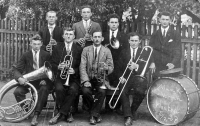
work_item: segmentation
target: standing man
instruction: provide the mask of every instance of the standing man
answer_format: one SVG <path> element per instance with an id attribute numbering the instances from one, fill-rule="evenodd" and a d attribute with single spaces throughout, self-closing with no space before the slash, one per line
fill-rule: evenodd
<path id="1" fill-rule="evenodd" d="M 42 41 L 40 35 L 37 34 L 31 38 L 30 41 L 30 45 L 32 48 L 31 50 L 23 54 L 18 63 L 14 66 L 13 65 L 14 71 L 14 78 L 18 81 L 20 85 L 15 89 L 14 94 L 17 101 L 18 102 L 19 102 L 25 99 L 26 95 L 29 91 L 27 86 L 26 85 L 27 79 L 22 77 L 24 76 L 21 74 L 26 74 L 36 70 L 43 66 L 45 61 L 47 61 L 50 59 L 50 55 L 47 52 L 40 49 L 42 45 Z M 31 122 L 31 125 L 34 126 L 38 124 L 38 122 L 37 120 L 39 115 L 47 101 L 48 95 L 49 95 L 49 91 L 52 90 L 53 84 L 52 86 L 52 82 L 48 79 L 41 79 L 33 81 L 29 82 L 38 90 L 38 100 L 37 105 L 35 109 L 34 116 Z"/>
<path id="2" fill-rule="evenodd" d="M 56 13 L 55 11 L 49 11 L 48 13 L 47 11 L 46 18 L 48 25 L 43 27 L 39 30 L 39 34 L 42 38 L 43 44 L 42 49 L 47 51 L 50 52 L 52 48 L 51 47 L 49 44 L 49 43 L 53 43 L 51 44 L 56 45 L 57 42 L 63 42 L 63 36 L 62 38 L 63 32 L 62 28 L 61 28 L 57 26 L 56 27 L 56 22 L 57 18 Z"/>
<path id="3" fill-rule="evenodd" d="M 74 37 L 75 39 L 74 30 L 71 28 L 64 28 L 64 32 L 63 36 L 64 40 L 64 43 L 58 43 L 58 44 L 53 51 L 52 55 L 52 59 L 51 61 L 54 71 L 57 71 L 56 75 L 55 88 L 57 103 L 60 107 L 58 114 L 49 121 L 50 126 L 51 125 L 56 124 L 61 117 L 64 116 L 67 122 L 72 122 L 73 120 L 72 114 L 70 113 L 70 109 L 78 93 L 80 83 L 79 66 L 80 65 L 82 48 L 79 46 L 73 43 Z M 69 78 L 69 83 L 65 77 L 65 75 L 70 77 Z M 64 75 L 64 77 L 62 76 L 60 75 Z M 69 64 L 66 63 L 71 63 Z"/>
<path id="4" fill-rule="evenodd" d="M 138 47 L 141 42 L 139 33 L 135 33 L 133 32 L 129 34 L 129 41 L 128 39 L 130 46 L 127 48 L 123 49 L 121 53 L 120 54 L 119 61 L 117 67 L 119 67 L 118 72 L 121 76 L 122 76 L 128 64 L 128 68 L 123 77 L 120 77 L 120 87 L 119 85 L 120 92 L 122 91 L 122 93 L 120 98 L 122 105 L 123 112 L 125 121 L 125 126 L 131 126 L 132 124 L 132 120 L 135 120 L 136 118 L 136 111 L 142 102 L 145 96 L 145 92 L 147 88 L 147 80 L 144 79 L 144 81 L 137 81 L 141 79 L 134 75 L 140 75 L 145 65 L 144 61 L 138 61 L 137 64 L 135 63 L 138 58 L 140 54 L 142 49 Z M 140 58 L 144 59 L 142 60 L 147 60 L 149 53 L 150 55 L 150 50 L 146 49 L 144 49 L 142 54 Z M 127 82 L 123 91 L 122 89 L 130 71 L 132 71 L 132 73 L 127 81 Z M 132 99 L 132 105 L 130 105 L 129 96 L 130 95 L 129 92 L 131 91 L 133 92 Z"/>
<path id="5" fill-rule="evenodd" d="M 161 25 L 160 29 L 155 32 L 151 37 L 149 45 L 153 47 L 154 50 L 153 55 L 153 61 L 150 66 L 150 67 L 154 73 L 155 71 L 155 77 L 153 78 L 157 78 L 158 75 L 159 77 L 159 72 L 162 70 L 171 69 L 175 68 L 180 67 L 181 51 L 181 37 L 179 32 L 170 27 L 170 23 L 171 19 L 170 14 L 169 12 L 162 12 L 161 14 L 160 21 Z"/>
<path id="6" fill-rule="evenodd" d="M 92 15 L 91 6 L 87 5 L 81 7 L 81 11 L 82 21 L 75 23 L 72 28 L 75 30 L 76 41 L 74 42 L 76 42 L 82 46 L 83 47 L 85 47 L 93 44 L 92 39 L 91 41 L 92 35 L 95 31 L 101 31 L 101 27 L 100 27 L 99 23 L 97 23 L 93 21 L 90 19 Z"/>
<path id="7" fill-rule="evenodd" d="M 114 67 L 113 65 L 113 61 L 111 53 L 109 49 L 101 45 L 102 40 L 103 41 L 102 33 L 101 31 L 97 31 L 93 33 L 92 41 L 93 39 L 93 45 L 84 48 L 81 56 L 80 73 L 83 96 L 84 100 L 85 98 L 86 103 L 89 108 L 90 116 L 90 121 L 89 119 L 90 124 L 94 125 L 102 120 L 101 116 L 100 115 L 100 111 L 102 107 L 106 93 L 106 90 L 101 87 L 109 80 L 105 79 L 104 81 L 99 81 L 99 78 L 102 78 L 101 73 L 105 71 L 106 76 L 112 73 Z M 96 89 L 94 98 L 92 97 L 93 93 L 92 93 L 94 89 Z M 100 63 L 101 63 L 105 64 L 101 68 L 99 67 Z"/>
<path id="8" fill-rule="evenodd" d="M 127 35 L 122 32 L 119 31 L 119 16 L 116 14 L 111 14 L 108 19 L 108 24 L 109 28 L 108 32 L 104 33 L 103 35 L 105 39 L 104 40 L 102 43 L 104 45 L 108 47 L 111 51 L 111 53 L 113 57 L 114 66 L 116 66 L 119 58 L 119 55 L 122 49 L 127 48 L 128 44 L 128 42 Z M 115 68 L 112 74 L 109 75 L 109 79 L 111 84 L 111 86 L 116 87 L 119 81 L 118 80 L 119 77 L 117 71 L 118 67 L 115 67 Z M 109 99 L 110 101 L 111 96 L 107 95 L 109 96 L 106 96 L 105 109 L 106 111 L 110 111 L 111 110 L 108 105 Z M 121 105 L 119 101 L 115 109 L 117 113 L 121 114 L 122 113 L 120 109 Z"/>

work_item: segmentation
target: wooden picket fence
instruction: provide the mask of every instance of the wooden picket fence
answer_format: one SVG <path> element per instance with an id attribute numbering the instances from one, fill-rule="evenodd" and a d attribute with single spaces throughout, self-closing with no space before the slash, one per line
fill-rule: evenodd
<path id="1" fill-rule="evenodd" d="M 11 74 L 10 73 L 13 64 L 17 62 L 23 53 L 29 50 L 29 38 L 33 36 L 44 24 L 45 26 L 45 21 L 35 20 L 8 20 L 4 19 L 6 20 L 1 20 L 0 27 L 0 80 L 2 80 L 6 78 L 10 78 Z M 182 44 L 182 48 L 181 67 L 184 69 L 183 74 L 184 74 L 190 77 L 200 86 L 200 73 L 199 68 L 200 60 L 200 53 L 199 49 L 200 45 L 200 39 L 198 33 L 199 29 L 198 25 L 193 27 L 191 25 L 187 27 L 185 26 L 173 27 L 176 29 L 180 31 L 181 32 L 182 40 L 181 39 Z M 136 30 L 143 36 L 143 40 L 142 45 L 148 45 L 149 40 L 153 32 L 157 30 L 159 26 L 155 24 L 154 25 L 145 23 L 141 23 L 137 24 L 138 29 Z M 136 26 L 134 22 L 130 23 L 124 23 L 122 22 L 120 26 L 120 31 L 127 32 L 134 31 L 134 30 Z M 61 27 L 66 27 L 72 25 L 67 21 L 62 21 L 57 24 Z M 107 23 L 105 22 L 99 22 L 104 32 L 108 29 L 107 27 Z"/>

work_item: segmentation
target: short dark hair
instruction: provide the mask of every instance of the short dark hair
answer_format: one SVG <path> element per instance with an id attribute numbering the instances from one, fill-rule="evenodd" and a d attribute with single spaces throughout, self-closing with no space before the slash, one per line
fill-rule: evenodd
<path id="1" fill-rule="evenodd" d="M 138 36 L 140 40 L 141 36 L 138 32 L 130 32 L 128 35 L 128 39 L 129 39 L 131 38 L 129 37 Z"/>
<path id="2" fill-rule="evenodd" d="M 32 40 L 40 40 L 42 43 L 42 39 L 40 35 L 39 34 L 35 34 L 34 36 L 29 39 L 31 43 Z"/>
<path id="3" fill-rule="evenodd" d="M 89 5 L 84 5 L 82 6 L 81 7 L 81 11 L 82 13 L 82 9 L 86 8 L 90 8 L 91 12 L 92 11 L 92 7 Z"/>
<path id="4" fill-rule="evenodd" d="M 160 13 L 160 18 L 163 14 L 165 16 L 169 16 L 171 20 L 172 16 L 168 11 L 164 11 Z"/>
<path id="5" fill-rule="evenodd" d="M 63 30 L 63 35 L 65 31 L 73 31 L 75 34 L 75 30 L 73 29 L 71 28 L 73 27 L 64 27 Z"/>
<path id="6" fill-rule="evenodd" d="M 110 14 L 108 18 L 108 20 L 109 22 L 111 18 L 117 18 L 119 22 L 120 18 L 116 13 L 112 13 L 114 14 Z"/>

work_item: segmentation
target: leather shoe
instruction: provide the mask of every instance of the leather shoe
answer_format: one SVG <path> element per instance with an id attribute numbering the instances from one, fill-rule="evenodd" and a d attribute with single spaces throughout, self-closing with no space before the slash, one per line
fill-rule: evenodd
<path id="1" fill-rule="evenodd" d="M 96 124 L 96 120 L 95 120 L 94 116 L 91 116 L 89 121 L 91 125 L 95 125 Z"/>
<path id="2" fill-rule="evenodd" d="M 31 126 L 36 126 L 38 124 L 37 117 L 38 119 L 38 115 L 34 115 L 34 117 L 33 117 L 31 122 Z"/>
<path id="3" fill-rule="evenodd" d="M 62 116 L 61 112 L 60 114 L 59 112 L 58 114 L 49 120 L 49 125 L 53 125 L 57 123 L 58 121 Z"/>
<path id="4" fill-rule="evenodd" d="M 96 119 L 97 124 L 98 123 L 102 121 L 102 117 L 99 115 Z"/>
<path id="5" fill-rule="evenodd" d="M 65 117 L 66 121 L 70 123 L 74 121 L 74 119 L 72 113 L 69 112 L 67 116 Z"/>
<path id="6" fill-rule="evenodd" d="M 132 118 L 131 117 L 127 117 L 125 120 L 125 126 L 131 126 L 132 124 Z"/>

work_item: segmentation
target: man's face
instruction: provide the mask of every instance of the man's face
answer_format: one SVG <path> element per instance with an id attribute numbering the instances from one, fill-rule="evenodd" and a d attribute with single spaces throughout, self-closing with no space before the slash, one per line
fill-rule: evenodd
<path id="1" fill-rule="evenodd" d="M 88 20 L 89 20 L 92 15 L 91 10 L 90 8 L 83 8 L 81 12 L 81 15 L 83 19 L 87 21 Z"/>
<path id="2" fill-rule="evenodd" d="M 168 16 L 162 15 L 160 19 L 161 25 L 164 29 L 165 28 L 169 26 L 170 22 L 171 21 L 170 16 Z"/>
<path id="3" fill-rule="evenodd" d="M 57 19 L 56 13 L 50 12 L 48 12 L 46 17 L 46 21 L 47 20 L 49 25 L 54 25 Z"/>
<path id="4" fill-rule="evenodd" d="M 74 32 L 75 31 L 66 31 L 65 29 L 63 36 L 63 37 L 65 41 L 65 42 L 69 43 L 72 42 L 75 37 Z"/>
<path id="5" fill-rule="evenodd" d="M 139 36 L 131 36 L 129 40 L 129 41 L 131 48 L 135 49 L 135 48 L 139 47 L 139 45 L 141 41 L 139 40 Z"/>
<path id="6" fill-rule="evenodd" d="M 118 18 L 111 18 L 108 23 L 109 28 L 113 31 L 117 30 L 119 25 L 119 23 Z"/>
<path id="7" fill-rule="evenodd" d="M 101 45 L 101 43 L 104 39 L 101 32 L 94 32 L 93 35 L 92 39 L 94 44 L 95 47 L 96 45 L 96 47 Z"/>
<path id="8" fill-rule="evenodd" d="M 35 51 L 39 51 L 42 45 L 42 44 L 41 40 L 32 40 L 30 44 L 33 50 Z"/>

